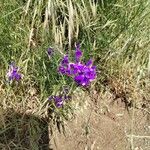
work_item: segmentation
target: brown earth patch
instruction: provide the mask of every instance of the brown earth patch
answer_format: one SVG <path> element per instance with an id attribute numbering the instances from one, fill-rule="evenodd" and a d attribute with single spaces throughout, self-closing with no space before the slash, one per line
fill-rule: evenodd
<path id="1" fill-rule="evenodd" d="M 112 103 L 111 96 L 109 93 L 106 93 L 104 96 L 98 95 L 94 98 L 86 97 L 86 107 L 82 109 L 77 111 L 75 119 L 68 122 L 66 122 L 65 129 L 65 134 L 59 133 L 57 129 L 55 131 L 53 137 L 51 141 L 53 150 L 58 150 L 149 150 L 150 148 L 150 111 L 142 109 L 131 108 L 127 111 L 123 102 L 119 99 Z M 84 98 L 85 100 L 85 95 Z"/>

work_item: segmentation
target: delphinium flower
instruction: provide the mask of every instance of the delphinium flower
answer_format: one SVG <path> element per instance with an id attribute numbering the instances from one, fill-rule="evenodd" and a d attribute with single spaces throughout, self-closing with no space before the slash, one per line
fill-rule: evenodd
<path id="1" fill-rule="evenodd" d="M 58 108 L 62 107 L 65 101 L 70 99 L 70 96 L 67 96 L 66 94 L 64 95 L 53 96 L 53 95 L 49 97 L 49 100 L 52 101 L 53 100 L 56 107 Z"/>
<path id="2" fill-rule="evenodd" d="M 80 62 L 80 60 L 82 56 L 82 51 L 80 49 L 80 44 L 79 43 L 77 44 L 76 45 L 75 57 L 76 63 Z"/>
<path id="3" fill-rule="evenodd" d="M 60 73 L 65 74 L 67 70 L 69 64 L 69 60 L 67 55 L 66 54 L 61 62 L 61 65 L 59 67 L 59 72 L 62 72 Z"/>
<path id="4" fill-rule="evenodd" d="M 11 81 L 15 80 L 18 81 L 22 78 L 22 76 L 19 72 L 19 68 L 17 66 L 16 67 L 14 63 L 11 63 L 9 67 L 9 69 L 6 76 L 7 76 L 8 80 Z"/>
<path id="5" fill-rule="evenodd" d="M 54 52 L 52 48 L 48 48 L 47 51 L 48 56 L 52 56 L 53 52 Z"/>
<path id="6" fill-rule="evenodd" d="M 93 81 L 96 77 L 96 66 L 93 66 L 93 61 L 91 59 L 85 64 L 81 62 L 82 53 L 80 49 L 80 45 L 78 44 L 76 45 L 75 58 L 75 63 L 69 62 L 68 56 L 66 55 L 61 62 L 60 66 L 59 67 L 59 72 L 62 74 L 69 76 L 71 76 L 77 84 L 84 86 L 88 86 L 92 80 Z"/>
<path id="7" fill-rule="evenodd" d="M 56 107 L 60 108 L 63 104 L 63 100 L 61 96 L 51 96 L 50 95 L 49 100 L 54 100 L 54 103 Z"/>

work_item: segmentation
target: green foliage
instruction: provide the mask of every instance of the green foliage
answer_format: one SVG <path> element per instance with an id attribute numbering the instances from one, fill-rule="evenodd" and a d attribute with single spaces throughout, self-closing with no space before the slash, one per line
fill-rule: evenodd
<path id="1" fill-rule="evenodd" d="M 57 69 L 60 60 L 64 54 L 68 52 L 71 57 L 74 52 L 74 46 L 75 42 L 81 42 L 81 48 L 84 53 L 85 61 L 91 57 L 95 60 L 94 64 L 98 67 L 98 73 L 97 84 L 99 89 L 104 80 L 114 77 L 121 78 L 124 76 L 124 81 L 131 77 L 134 84 L 138 79 L 138 83 L 145 78 L 147 78 L 148 73 L 149 55 L 149 50 L 150 30 L 149 26 L 150 22 L 150 11 L 149 9 L 150 5 L 148 0 L 104 0 L 88 0 L 90 1 L 82 0 L 77 0 L 73 1 L 69 0 L 30 0 L 26 1 L 14 0 L 8 0 L 1 3 L 0 32 L 1 37 L 0 40 L 0 74 L 1 84 L 5 86 L 5 75 L 10 62 L 15 61 L 18 66 L 20 66 L 22 74 L 24 75 L 21 85 L 18 89 L 18 93 L 23 93 L 20 95 L 14 94 L 13 97 L 16 101 L 20 96 L 22 100 L 27 97 L 27 94 L 31 87 L 36 89 L 36 94 L 42 104 L 48 96 L 57 91 L 56 87 L 60 87 L 66 84 L 70 86 L 72 85 L 72 81 L 58 74 Z M 54 53 L 50 59 L 47 55 L 47 47 L 53 47 Z M 124 72 L 129 71 L 133 72 L 125 76 Z M 5 87 L 6 93 L 8 92 L 6 85 Z"/>

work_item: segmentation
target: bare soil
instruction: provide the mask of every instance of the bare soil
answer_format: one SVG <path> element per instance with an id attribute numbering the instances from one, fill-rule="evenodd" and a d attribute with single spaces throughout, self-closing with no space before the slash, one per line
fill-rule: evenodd
<path id="1" fill-rule="evenodd" d="M 96 95 L 93 97 L 83 96 L 83 100 L 86 97 L 86 107 L 80 110 L 78 110 L 75 119 L 69 122 L 66 122 L 65 131 L 65 135 L 59 133 L 57 129 L 55 131 L 54 137 L 51 141 L 53 150 L 58 150 L 150 150 L 150 112 L 146 109 L 137 109 L 132 107 L 128 111 L 125 107 L 125 104 L 119 98 L 113 102 L 110 95 L 110 98 L 108 93 L 102 97 Z"/>

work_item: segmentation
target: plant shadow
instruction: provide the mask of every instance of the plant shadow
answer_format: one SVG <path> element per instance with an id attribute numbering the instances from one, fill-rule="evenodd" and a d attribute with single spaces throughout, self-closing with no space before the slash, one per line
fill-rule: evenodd
<path id="1" fill-rule="evenodd" d="M 17 112 L 12 109 L 7 110 L 1 111 L 0 112 L 0 149 L 5 149 L 5 150 L 9 149 L 14 150 L 52 150 L 50 147 L 49 141 L 50 141 L 49 135 L 50 133 L 49 132 L 48 119 L 39 118 L 33 115 L 23 114 Z"/>

